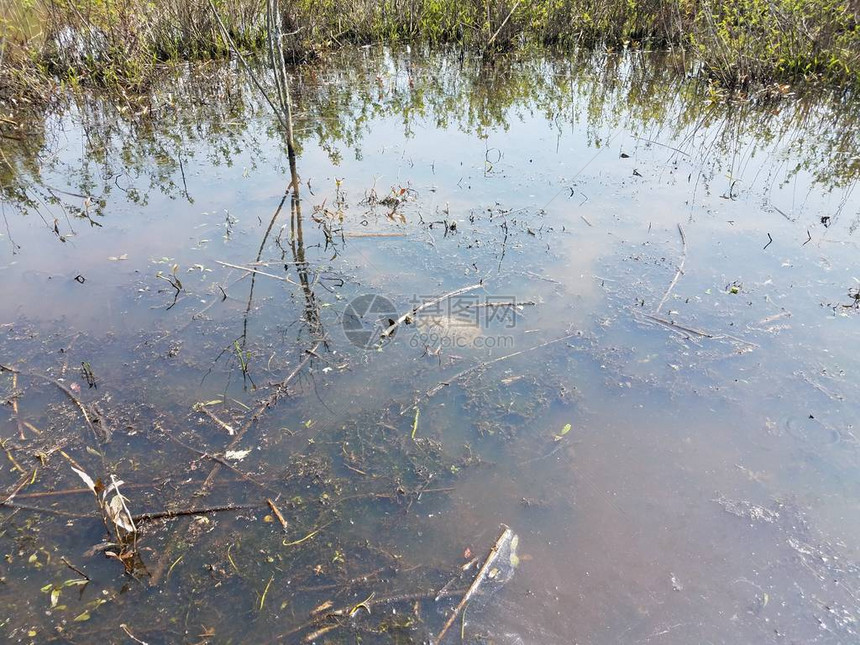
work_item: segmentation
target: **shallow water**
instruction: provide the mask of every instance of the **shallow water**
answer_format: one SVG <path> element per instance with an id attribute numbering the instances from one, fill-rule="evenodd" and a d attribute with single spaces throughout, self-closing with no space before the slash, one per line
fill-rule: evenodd
<path id="1" fill-rule="evenodd" d="M 481 564 L 505 523 L 519 535 L 519 565 L 511 581 L 472 603 L 445 642 L 616 643 L 855 642 L 860 614 L 860 480 L 858 476 L 857 238 L 860 200 L 854 192 L 860 154 L 856 105 L 836 97 L 728 102 L 697 81 L 681 82 L 666 57 L 597 55 L 577 60 L 519 58 L 488 63 L 466 56 L 364 48 L 296 76 L 299 201 L 282 200 L 290 180 L 285 148 L 268 108 L 234 68 L 211 66 L 179 72 L 133 110 L 90 95 L 70 97 L 6 148 L 2 274 L 0 363 L 21 373 L 2 373 L 3 491 L 19 490 L 0 518 L 2 630 L 9 641 L 283 642 L 426 642 L 439 632 L 456 599 L 432 600 L 472 557 Z M 95 503 L 56 446 L 94 477 L 122 479 L 132 514 L 250 505 L 177 518 L 138 521 L 134 576 L 115 559 L 86 552 L 107 537 Z M 475 289 L 423 310 L 390 341 L 359 348 L 346 332 L 372 293 L 392 303 L 385 320 L 470 285 Z M 61 557 L 92 578 L 86 586 L 61 586 L 78 576 Z M 93 431 L 61 384 L 99 421 Z M 400 594 L 427 594 L 420 602 L 380 602 Z M 276 400 L 277 383 L 303 367 Z M 474 567 L 448 588 L 468 588 Z M 265 500 L 270 499 L 288 522 L 284 530 Z M 81 363 L 89 365 L 97 387 L 88 387 Z M 337 607 L 355 615 L 323 618 Z M 226 449 L 251 452 L 226 460 Z"/>

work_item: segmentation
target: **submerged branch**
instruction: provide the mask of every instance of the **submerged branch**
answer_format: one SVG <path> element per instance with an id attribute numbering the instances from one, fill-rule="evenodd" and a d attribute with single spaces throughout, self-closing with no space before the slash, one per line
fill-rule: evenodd
<path id="1" fill-rule="evenodd" d="M 374 608 L 394 604 L 422 601 L 437 600 L 459 596 L 468 590 L 462 589 L 445 591 L 439 594 L 435 591 L 399 594 L 381 597 L 375 597 L 369 598 L 357 604 L 346 605 L 329 611 L 322 611 L 306 622 L 278 636 L 274 642 L 283 642 L 289 637 L 314 627 L 319 628 L 329 622 L 329 627 L 334 628 L 339 627 L 338 623 L 332 624 L 328 621 L 352 617 L 361 609 L 371 612 Z"/>
<path id="2" fill-rule="evenodd" d="M 467 604 L 476 593 L 489 574 L 492 566 L 498 558 L 500 552 L 504 544 L 512 539 L 513 533 L 509 527 L 503 525 L 503 530 L 501 534 L 494 544 L 488 556 L 480 569 L 476 575 L 472 583 L 448 619 L 440 632 L 432 642 L 435 645 L 439 645 L 456 619 L 464 609 Z"/>
<path id="3" fill-rule="evenodd" d="M 494 359 L 477 364 L 460 372 L 445 380 L 441 381 L 436 385 L 428 390 L 414 401 L 412 405 L 408 406 L 401 411 L 401 416 L 418 404 L 423 399 L 432 397 L 441 390 L 452 383 L 465 377 L 473 373 L 484 369 L 494 364 L 522 355 L 532 352 L 557 343 L 565 341 L 578 335 L 578 333 L 573 333 L 537 345 L 526 349 L 517 351 Z"/>
<path id="4" fill-rule="evenodd" d="M 484 286 L 482 281 L 480 283 L 467 287 L 461 288 L 443 295 L 433 300 L 425 302 L 415 307 L 407 313 L 402 315 L 381 332 L 380 337 L 386 338 L 393 334 L 398 327 L 405 322 L 413 320 L 415 315 L 423 310 L 436 305 L 450 298 L 455 297 L 474 290 Z"/>
<path id="5" fill-rule="evenodd" d="M 654 313 L 659 314 L 662 308 L 678 281 L 680 277 L 684 272 L 684 268 L 687 257 L 687 243 L 684 231 L 680 223 L 677 226 L 682 242 L 682 257 L 674 277 L 663 296 Z"/>
<path id="6" fill-rule="evenodd" d="M 82 402 L 74 395 L 71 390 L 57 380 L 51 377 L 37 372 L 28 371 L 23 371 L 0 364 L 0 371 L 8 371 L 14 374 L 18 374 L 40 379 L 54 385 L 64 393 L 73 403 L 78 408 L 97 443 L 100 442 L 100 436 L 90 416 Z"/>
<path id="7" fill-rule="evenodd" d="M 135 522 L 178 517 L 228 511 L 240 510 L 257 509 L 264 507 L 266 504 L 254 504 L 248 505 L 232 504 L 215 506 L 186 509 L 172 511 L 168 510 L 156 512 L 138 514 L 131 517 Z"/>

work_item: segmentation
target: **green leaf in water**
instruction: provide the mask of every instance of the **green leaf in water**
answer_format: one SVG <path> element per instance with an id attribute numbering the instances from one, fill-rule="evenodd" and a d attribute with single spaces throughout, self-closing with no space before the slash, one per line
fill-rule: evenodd
<path id="1" fill-rule="evenodd" d="M 63 587 L 78 586 L 82 586 L 88 584 L 90 580 L 80 579 L 70 579 L 63 582 Z"/>
<path id="2" fill-rule="evenodd" d="M 572 425 L 568 422 L 562 429 L 560 433 L 554 436 L 554 441 L 560 441 L 567 434 L 571 431 Z"/>

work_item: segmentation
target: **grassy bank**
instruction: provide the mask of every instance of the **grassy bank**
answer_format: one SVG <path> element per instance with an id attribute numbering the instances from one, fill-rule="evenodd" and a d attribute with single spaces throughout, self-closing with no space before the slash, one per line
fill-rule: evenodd
<path id="1" fill-rule="evenodd" d="M 699 71 L 728 87 L 820 80 L 835 86 L 860 88 L 860 0 L 546 0 L 295 0 L 282 3 L 285 49 L 294 60 L 311 57 L 346 43 L 403 42 L 459 43 L 470 47 L 505 49 L 539 46 L 635 47 L 684 48 Z M 155 78 L 154 70 L 163 61 L 204 59 L 225 56 L 229 50 L 211 7 L 215 7 L 237 45 L 247 51 L 263 51 L 265 40 L 265 2 L 258 0 L 203 0 L 0 0 L 2 37 L 0 93 L 7 97 L 37 96 L 56 81 L 140 89 Z"/>

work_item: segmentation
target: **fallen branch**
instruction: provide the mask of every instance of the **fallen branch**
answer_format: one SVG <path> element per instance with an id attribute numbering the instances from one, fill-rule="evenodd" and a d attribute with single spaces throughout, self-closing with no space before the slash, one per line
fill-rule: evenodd
<path id="1" fill-rule="evenodd" d="M 170 440 L 183 448 L 192 452 L 204 458 L 215 462 L 227 468 L 238 475 L 240 478 L 253 484 L 268 492 L 276 492 L 272 488 L 261 482 L 251 475 L 241 470 L 222 457 L 217 456 L 189 445 L 168 433 L 162 430 L 162 434 Z"/>
<path id="2" fill-rule="evenodd" d="M 264 411 L 270 407 L 281 397 L 288 386 L 292 381 L 314 356 L 316 351 L 322 343 L 318 341 L 308 350 L 306 350 L 306 355 L 288 376 L 274 387 L 274 392 L 262 403 L 253 412 L 243 425 L 229 445 L 225 448 L 225 452 L 236 448 L 255 421 L 261 416 Z M 220 464 L 216 464 L 205 481 L 202 488 L 205 490 L 209 487 L 220 470 Z"/>
<path id="3" fill-rule="evenodd" d="M 84 487 L 49 491 L 41 491 L 37 492 L 16 494 L 15 499 L 31 499 L 83 494 L 92 495 L 91 489 Z M 137 489 L 156 488 L 164 483 L 162 482 L 152 482 L 148 483 L 140 483 L 136 484 L 126 483 L 123 485 L 123 489 Z M 242 480 L 251 481 L 250 476 L 245 473 L 234 469 L 241 479 L 231 479 L 218 482 L 218 485 L 234 484 Z M 217 460 L 217 458 L 207 454 L 207 457 Z M 279 478 L 272 478 L 272 481 L 279 481 Z M 253 482 L 262 485 L 258 480 Z M 268 486 L 266 490 L 273 491 Z"/>
<path id="4" fill-rule="evenodd" d="M 271 407 L 283 393 L 291 382 L 315 355 L 316 351 L 323 342 L 318 340 L 310 349 L 305 351 L 305 356 L 287 377 L 275 386 L 276 391 L 253 411 L 231 442 L 225 449 L 225 452 L 236 448 L 253 424 L 267 408 Z M 172 552 L 172 546 L 169 544 L 162 553 L 149 581 L 150 586 L 156 586 L 163 575 Z M 198 490 L 197 495 L 204 495 L 212 486 L 222 467 L 222 462 L 215 463 L 206 479 Z"/>
<path id="5" fill-rule="evenodd" d="M 361 583 L 365 583 L 382 573 L 388 570 L 393 570 L 392 565 L 386 565 L 372 571 L 352 578 L 343 582 L 314 586 L 296 587 L 296 591 L 305 593 L 310 592 L 316 593 L 338 589 L 344 590 L 357 584 Z"/>
<path id="6" fill-rule="evenodd" d="M 230 436 L 235 436 L 235 430 L 232 426 L 221 419 L 214 413 L 207 408 L 205 404 L 201 403 L 198 403 L 193 406 L 193 411 L 202 413 L 206 416 L 222 429 Z"/>
<path id="7" fill-rule="evenodd" d="M 100 443 L 100 437 L 84 405 L 70 390 L 57 380 L 49 376 L 36 372 L 25 372 L 0 364 L 0 371 L 8 371 L 14 374 L 22 374 L 34 378 L 38 378 L 48 382 L 54 385 L 62 391 L 76 406 L 82 414 L 97 443 Z"/>
<path id="8" fill-rule="evenodd" d="M 198 515 L 219 512 L 262 508 L 264 504 L 243 505 L 232 504 L 216 506 L 186 509 L 171 511 L 170 510 L 140 514 L 132 516 L 133 521 L 137 522 L 194 515 Z"/>
<path id="9" fill-rule="evenodd" d="M 345 606 L 329 611 L 323 611 L 316 614 L 308 621 L 276 637 L 273 642 L 285 642 L 288 637 L 314 627 L 319 627 L 327 620 L 353 616 L 359 609 L 365 609 L 370 612 L 375 607 L 393 604 L 439 599 L 459 596 L 464 590 L 460 589 L 448 591 L 438 595 L 435 591 L 396 595 L 370 598 L 359 603 Z M 328 625 L 332 628 L 337 628 L 338 623 Z"/>
<path id="10" fill-rule="evenodd" d="M 683 272 L 687 256 L 687 244 L 685 234 L 679 222 L 677 227 L 681 237 L 683 248 L 681 261 L 674 277 L 662 298 L 655 311 L 655 314 L 659 314 L 662 308 L 678 281 Z"/>
<path id="11" fill-rule="evenodd" d="M 148 643 L 137 638 L 132 633 L 128 628 L 126 624 L 120 624 L 120 626 L 124 632 L 128 635 L 130 639 L 137 643 L 141 645 L 148 645 Z M 187 195 L 187 190 L 186 193 Z"/>
<path id="12" fill-rule="evenodd" d="M 639 312 L 634 312 L 649 320 L 664 326 L 680 333 L 691 334 L 702 338 L 706 338 L 714 340 L 728 339 L 755 348 L 759 348 L 758 344 L 743 339 L 729 334 L 721 333 L 714 333 L 699 329 L 679 324 L 671 320 L 650 314 Z"/>
<path id="13" fill-rule="evenodd" d="M 509 527 L 503 525 L 504 529 L 502 533 L 494 544 L 487 558 L 468 589 L 448 619 L 440 632 L 432 642 L 436 645 L 440 645 L 443 639 L 453 623 L 469 601 L 477 592 L 479 588 L 487 577 L 490 571 L 492 566 L 498 558 L 500 550 L 504 544 L 512 539 L 513 533 Z"/>
<path id="14" fill-rule="evenodd" d="M 440 303 L 447 299 L 475 290 L 483 286 L 483 282 L 453 291 L 433 300 L 421 304 L 415 307 L 409 312 L 401 316 L 379 334 L 381 338 L 386 338 L 393 334 L 397 327 L 406 321 L 413 319 L 416 314 L 425 309 Z"/>
<path id="15" fill-rule="evenodd" d="M 633 317 L 642 322 L 649 322 L 664 326 L 668 328 L 673 332 L 691 341 L 696 342 L 696 337 L 705 338 L 713 338 L 712 335 L 702 331 L 675 324 L 671 321 L 654 315 L 641 312 L 637 310 L 633 310 Z"/>
<path id="16" fill-rule="evenodd" d="M 249 273 L 256 274 L 282 281 L 293 285 L 298 284 L 288 278 L 289 277 L 280 276 L 250 267 L 238 265 L 216 260 L 217 264 L 231 268 L 248 272 Z"/>
<path id="17" fill-rule="evenodd" d="M 474 372 L 484 369 L 489 366 L 554 344 L 560 342 L 570 339 L 578 335 L 577 333 L 565 335 L 565 336 L 542 343 L 532 347 L 505 355 L 479 364 L 466 369 L 443 381 L 428 390 L 417 400 L 410 406 L 401 411 L 401 416 L 408 410 L 412 408 L 416 405 L 423 399 L 432 397 L 442 389 L 448 386 L 452 383 Z"/>
<path id="18" fill-rule="evenodd" d="M 34 467 L 31 473 L 26 473 L 10 488 L 10 492 L 6 493 L 4 500 L 0 504 L 1 505 L 5 505 L 10 502 L 24 488 L 34 482 L 38 469 Z"/>
<path id="19" fill-rule="evenodd" d="M 358 493 L 344 496 L 337 498 L 336 503 L 339 504 L 343 502 L 358 499 L 388 500 L 396 503 L 408 497 L 425 494 L 444 493 L 456 491 L 456 487 L 442 487 L 438 488 L 428 488 L 412 491 L 384 493 Z"/>
<path id="20" fill-rule="evenodd" d="M 0 506 L 33 512 L 60 516 L 77 519 L 94 519 L 98 517 L 94 513 L 86 514 L 78 514 L 45 507 L 33 506 L 18 503 L 13 501 L 7 500 L 0 502 Z"/>
<path id="21" fill-rule="evenodd" d="M 218 303 L 227 299 L 227 290 L 220 284 L 216 284 L 221 292 L 220 294 L 212 298 L 204 307 L 193 314 L 187 322 L 173 332 L 174 337 L 178 333 L 183 331 L 195 321 L 200 319 L 204 316 L 206 312 Z M 248 273 L 243 273 L 225 288 L 229 289 L 248 277 Z M 168 331 L 160 340 L 166 338 L 172 334 Z"/>
<path id="22" fill-rule="evenodd" d="M 288 523 L 280 510 L 273 500 L 267 498 L 266 502 L 273 513 L 274 517 L 278 520 L 281 525 L 285 533 L 288 529 Z"/>
<path id="23" fill-rule="evenodd" d="M 404 237 L 408 234 L 404 232 L 396 232 L 398 233 L 390 232 L 346 232 L 342 234 L 344 238 L 381 238 Z"/>
<path id="24" fill-rule="evenodd" d="M 91 579 L 87 574 L 77 567 L 70 562 L 68 560 L 65 556 L 61 556 L 61 560 L 66 566 L 86 580 L 90 581 Z"/>
<path id="25" fill-rule="evenodd" d="M 490 308 L 515 307 L 535 306 L 537 302 L 531 301 L 523 301 L 512 300 L 508 301 L 489 302 L 466 305 L 462 308 L 467 309 L 471 309 Z"/>
<path id="26" fill-rule="evenodd" d="M 20 417 L 18 402 L 19 394 L 17 390 L 17 381 L 18 373 L 13 371 L 12 376 L 12 387 L 13 393 L 11 399 L 12 408 L 19 434 L 19 438 L 23 441 L 27 438 L 24 431 L 24 425 Z"/>

